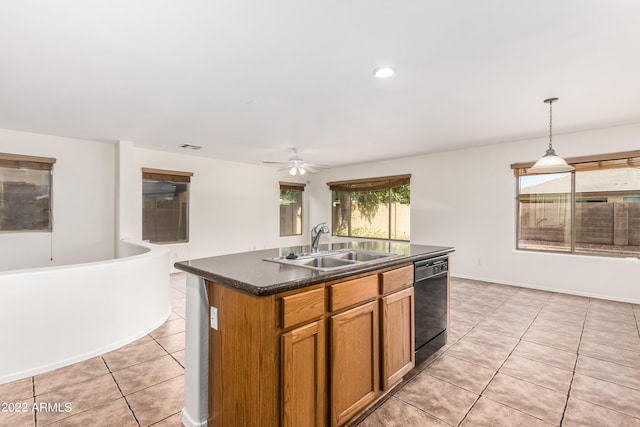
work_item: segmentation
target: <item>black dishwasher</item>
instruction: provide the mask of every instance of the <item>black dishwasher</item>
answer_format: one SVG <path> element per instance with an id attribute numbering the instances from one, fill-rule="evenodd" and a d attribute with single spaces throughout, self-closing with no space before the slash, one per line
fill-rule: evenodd
<path id="1" fill-rule="evenodd" d="M 415 262 L 414 267 L 415 328 L 415 362 L 417 366 L 446 344 L 447 338 L 446 330 L 447 326 L 448 292 L 447 286 L 448 264 L 448 255 L 437 257 Z"/>

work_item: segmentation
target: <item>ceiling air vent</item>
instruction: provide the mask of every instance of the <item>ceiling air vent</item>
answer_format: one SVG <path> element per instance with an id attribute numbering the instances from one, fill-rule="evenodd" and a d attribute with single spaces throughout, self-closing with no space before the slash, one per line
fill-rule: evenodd
<path id="1" fill-rule="evenodd" d="M 181 147 L 186 149 L 188 148 L 194 150 L 198 150 L 204 147 L 190 144 L 182 144 Z"/>

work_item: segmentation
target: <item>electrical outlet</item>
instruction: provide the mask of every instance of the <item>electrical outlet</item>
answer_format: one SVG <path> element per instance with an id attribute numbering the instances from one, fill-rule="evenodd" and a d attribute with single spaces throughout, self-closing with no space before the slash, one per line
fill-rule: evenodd
<path id="1" fill-rule="evenodd" d="M 210 325 L 212 329 L 217 330 L 218 330 L 218 311 L 216 307 L 211 306 L 210 309 Z"/>

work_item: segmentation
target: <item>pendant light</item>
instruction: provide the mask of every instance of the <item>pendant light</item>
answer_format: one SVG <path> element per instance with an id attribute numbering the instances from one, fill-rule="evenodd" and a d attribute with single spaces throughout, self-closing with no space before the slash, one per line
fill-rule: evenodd
<path id="1" fill-rule="evenodd" d="M 545 155 L 535 163 L 533 167 L 529 168 L 526 172 L 535 174 L 568 172 L 572 171 L 576 168 L 566 163 L 564 159 L 558 156 L 555 152 L 552 146 L 552 103 L 559 100 L 557 98 L 550 98 L 543 101 L 549 103 L 550 111 L 549 140 L 549 147 L 547 150 Z"/>

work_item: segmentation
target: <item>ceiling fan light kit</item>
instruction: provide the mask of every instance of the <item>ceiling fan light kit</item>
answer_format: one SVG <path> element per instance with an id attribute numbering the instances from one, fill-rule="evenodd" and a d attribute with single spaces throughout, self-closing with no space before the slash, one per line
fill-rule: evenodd
<path id="1" fill-rule="evenodd" d="M 303 175 L 307 172 L 306 171 L 303 167 L 298 167 L 294 166 L 289 170 L 289 174 L 293 176 L 294 176 L 298 175 L 296 174 Z"/>
<path id="2" fill-rule="evenodd" d="M 282 171 L 287 170 L 291 176 L 302 175 L 308 172 L 314 174 L 318 172 L 317 168 L 318 169 L 326 169 L 330 167 L 323 165 L 319 165 L 307 163 L 299 156 L 296 148 L 291 148 L 294 154 L 290 157 L 288 162 L 277 162 L 263 161 L 264 164 L 269 164 L 282 166 L 282 168 L 277 171 Z"/>
<path id="3" fill-rule="evenodd" d="M 532 167 L 528 169 L 528 172 L 536 174 L 553 173 L 569 172 L 574 170 L 575 168 L 567 163 L 564 159 L 556 154 L 552 146 L 552 103 L 559 100 L 556 98 L 550 98 L 543 101 L 549 104 L 550 110 L 549 133 L 549 145 L 545 155 L 536 162 Z"/>

